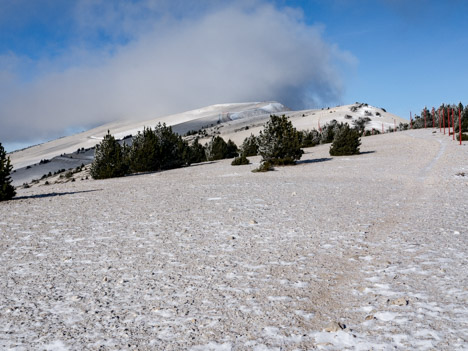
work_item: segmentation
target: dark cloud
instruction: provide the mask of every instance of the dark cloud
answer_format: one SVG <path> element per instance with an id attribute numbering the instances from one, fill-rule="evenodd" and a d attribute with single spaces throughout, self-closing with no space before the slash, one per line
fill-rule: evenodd
<path id="1" fill-rule="evenodd" d="M 277 100 L 294 108 L 302 108 L 341 101 L 343 87 L 337 67 L 342 64 L 354 64 L 352 56 L 325 42 L 322 37 L 321 28 L 304 24 L 300 12 L 293 10 L 283 11 L 262 2 L 246 5 L 242 1 L 222 7 L 218 1 L 203 1 L 201 7 L 190 9 L 195 15 L 184 16 L 182 10 L 169 15 L 166 1 L 146 1 L 134 3 L 129 8 L 128 2 L 94 2 L 82 1 L 77 8 L 76 22 L 81 24 L 83 38 L 99 30 L 104 33 L 114 30 L 118 38 L 111 47 L 70 47 L 62 55 L 34 62 L 35 74 L 32 80 L 26 81 L 13 74 L 22 70 L 26 59 L 13 54 L 0 56 L 1 67 L 9 67 L 0 71 L 0 140 L 9 142 L 52 137 L 61 134 L 71 126 L 89 126 L 120 119 L 143 119 L 217 103 L 273 100 Z M 92 22 L 102 29 L 90 28 Z"/>

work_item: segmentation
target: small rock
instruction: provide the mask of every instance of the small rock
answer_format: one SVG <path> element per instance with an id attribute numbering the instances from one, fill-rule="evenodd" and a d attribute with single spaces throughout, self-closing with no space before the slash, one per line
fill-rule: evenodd
<path id="1" fill-rule="evenodd" d="M 343 324 L 339 322 L 331 322 L 324 330 L 327 332 L 337 332 L 346 328 L 347 327 Z"/>
<path id="2" fill-rule="evenodd" d="M 397 299 L 390 302 L 390 304 L 400 306 L 405 306 L 409 304 L 409 300 L 408 300 L 405 298 L 401 297 Z"/>
<path id="3" fill-rule="evenodd" d="M 255 220 L 250 220 L 249 224 L 257 224 L 259 223 Z"/>
<path id="4" fill-rule="evenodd" d="M 458 235 L 461 233 L 458 231 L 454 231 L 454 235 Z"/>
<path id="5" fill-rule="evenodd" d="M 298 194 L 296 192 L 291 192 L 293 193 L 290 195 L 295 196 Z"/>
<path id="6" fill-rule="evenodd" d="M 375 317 L 373 315 L 369 315 L 365 317 L 365 320 L 373 320 Z"/>
<path id="7" fill-rule="evenodd" d="M 233 212 L 233 210 L 234 209 L 230 208 L 228 210 L 229 213 Z"/>

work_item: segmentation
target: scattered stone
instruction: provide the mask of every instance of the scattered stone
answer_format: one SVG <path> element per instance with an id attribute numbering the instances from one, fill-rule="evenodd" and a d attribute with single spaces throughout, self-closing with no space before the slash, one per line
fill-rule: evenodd
<path id="1" fill-rule="evenodd" d="M 230 208 L 228 210 L 229 213 L 233 212 L 233 210 L 234 209 Z"/>
<path id="2" fill-rule="evenodd" d="M 405 299 L 407 298 L 400 297 L 400 298 L 394 300 L 390 302 L 390 304 L 400 306 L 405 306 L 409 304 L 409 300 Z"/>
<path id="3" fill-rule="evenodd" d="M 372 315 L 369 315 L 365 317 L 366 322 L 368 320 L 372 320 L 376 318 Z"/>
<path id="4" fill-rule="evenodd" d="M 324 330 L 324 331 L 329 332 L 337 332 L 346 328 L 347 327 L 343 324 L 339 322 L 331 322 Z"/>
<path id="5" fill-rule="evenodd" d="M 255 224 L 257 224 L 259 223 L 255 220 L 250 220 L 249 224 L 253 224 L 251 225 Z"/>
<path id="6" fill-rule="evenodd" d="M 290 195 L 295 196 L 298 194 L 296 192 L 291 192 L 293 193 Z"/>

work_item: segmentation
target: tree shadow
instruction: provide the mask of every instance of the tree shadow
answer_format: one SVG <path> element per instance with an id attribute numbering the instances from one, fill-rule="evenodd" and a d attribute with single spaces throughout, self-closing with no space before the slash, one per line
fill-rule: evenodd
<path id="1" fill-rule="evenodd" d="M 191 167 L 195 167 L 207 165 L 217 163 L 217 161 L 204 161 L 206 162 L 194 163 L 196 164 L 191 164 L 188 166 L 177 167 L 168 169 L 163 169 L 155 171 L 148 171 L 133 173 L 128 174 L 122 177 L 132 177 L 144 175 L 161 173 L 173 170 L 187 168 Z"/>
<path id="2" fill-rule="evenodd" d="M 367 154 L 371 154 L 377 152 L 375 151 L 362 151 L 364 152 L 360 152 L 359 155 Z"/>
<path id="3" fill-rule="evenodd" d="M 328 161 L 332 160 L 332 158 L 320 158 L 318 159 L 313 159 L 298 161 L 296 163 L 297 165 L 301 164 L 305 164 L 316 163 Z"/>
<path id="4" fill-rule="evenodd" d="M 86 193 L 100 191 L 103 189 L 96 189 L 94 190 L 88 190 L 82 191 L 68 192 L 56 193 L 56 192 L 45 194 L 32 195 L 28 196 L 23 196 L 15 197 L 11 200 L 18 200 L 31 199 L 44 198 L 60 196 L 77 194 L 82 193 Z"/>

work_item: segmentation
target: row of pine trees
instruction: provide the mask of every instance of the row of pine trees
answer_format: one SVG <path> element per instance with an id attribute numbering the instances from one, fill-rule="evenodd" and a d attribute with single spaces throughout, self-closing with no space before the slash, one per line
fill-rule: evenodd
<path id="1" fill-rule="evenodd" d="M 95 179 L 100 179 L 123 176 L 128 174 L 166 170 L 182 167 L 195 163 L 237 157 L 238 149 L 235 143 L 230 140 L 226 143 L 220 136 L 214 137 L 207 145 L 202 146 L 196 138 L 191 145 L 179 135 L 173 132 L 171 127 L 164 124 L 158 124 L 154 129 L 146 128 L 133 137 L 130 145 L 117 141 L 109 132 L 96 147 L 94 160 L 91 166 L 90 174 Z"/>
<path id="2" fill-rule="evenodd" d="M 271 115 L 263 130 L 256 136 L 252 135 L 245 139 L 239 150 L 236 144 L 229 139 L 226 143 L 221 136 L 215 136 L 203 147 L 196 138 L 191 145 L 169 127 L 164 124 L 158 124 L 155 129 L 146 128 L 132 139 L 131 145 L 121 144 L 108 132 L 101 143 L 96 147 L 95 158 L 91 168 L 91 176 L 95 179 L 101 179 L 122 176 L 133 173 L 157 171 L 165 170 L 187 166 L 193 163 L 230 158 L 234 158 L 232 165 L 241 165 L 250 163 L 247 157 L 259 155 L 263 157 L 260 170 L 270 170 L 274 166 L 295 164 L 302 156 L 304 147 L 310 147 L 325 143 L 332 143 L 329 153 L 333 156 L 359 154 L 360 138 L 362 132 L 360 123 L 354 128 L 350 128 L 348 124 L 332 121 L 324 126 L 322 132 L 314 131 L 297 131 L 285 115 L 281 116 Z"/>
<path id="3" fill-rule="evenodd" d="M 445 126 L 452 125 L 452 119 L 456 134 L 460 131 L 460 125 L 459 121 L 461 118 L 461 133 L 468 132 L 468 106 L 464 107 L 461 102 L 458 104 L 442 104 L 437 108 L 427 109 L 429 108 L 424 108 L 419 115 L 415 115 L 413 120 L 410 123 L 410 128 L 416 129 L 436 127 L 437 128 Z"/>

